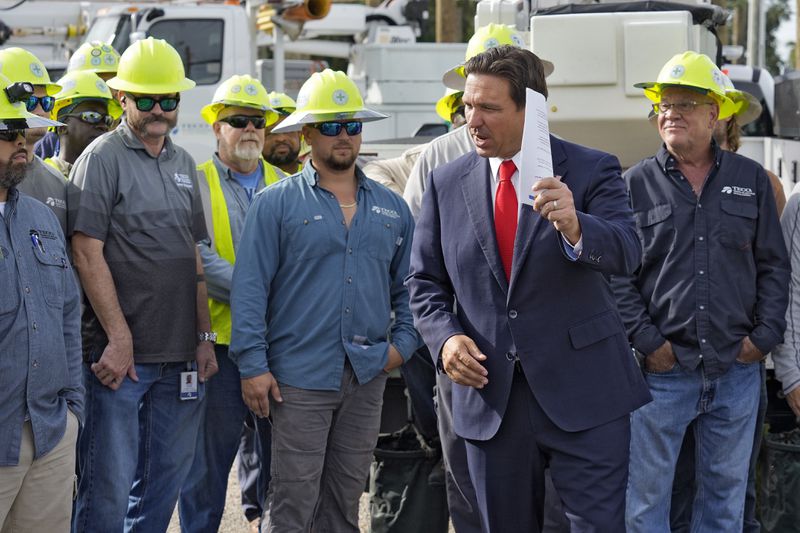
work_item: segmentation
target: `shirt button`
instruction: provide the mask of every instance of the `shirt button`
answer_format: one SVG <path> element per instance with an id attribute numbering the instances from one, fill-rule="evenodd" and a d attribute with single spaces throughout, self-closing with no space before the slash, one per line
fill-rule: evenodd
<path id="1" fill-rule="evenodd" d="M 305 224 L 303 225 L 308 225 L 309 222 L 308 219 L 304 219 L 303 223 Z"/>
<path id="2" fill-rule="evenodd" d="M 706 343 L 706 339 L 701 339 L 701 343 L 705 344 Z"/>
<path id="3" fill-rule="evenodd" d="M 705 308 L 705 306 L 704 305 L 700 305 L 699 308 L 700 310 L 704 310 Z"/>
<path id="4" fill-rule="evenodd" d="M 346 280 L 348 284 L 351 284 L 352 282 L 352 277 L 348 276 L 347 280 Z"/>
<path id="5" fill-rule="evenodd" d="M 38 328 L 38 326 L 36 322 L 33 322 L 32 327 L 33 330 L 37 330 Z"/>
<path id="6" fill-rule="evenodd" d="M 350 309 L 348 306 L 345 310 L 345 313 L 348 314 L 350 313 Z"/>
<path id="7" fill-rule="evenodd" d="M 508 316 L 512 319 L 513 319 L 517 318 L 518 314 L 519 313 L 515 310 L 513 309 L 509 311 Z"/>
<path id="8" fill-rule="evenodd" d="M 34 368 L 38 368 L 39 366 L 39 362 L 38 360 L 34 360 L 32 363 L 32 365 Z"/>
<path id="9" fill-rule="evenodd" d="M 331 194 L 328 196 L 332 199 L 333 199 L 336 197 L 332 194 Z"/>
<path id="10" fill-rule="evenodd" d="M 342 221 L 341 219 L 341 224 L 343 225 L 347 224 L 346 223 L 344 219 Z"/>
<path id="11" fill-rule="evenodd" d="M 351 254 L 351 256 L 353 252 L 352 248 L 348 248 L 348 254 Z"/>
<path id="12" fill-rule="evenodd" d="M 703 356 L 701 353 L 699 356 L 698 354 L 698 359 L 702 359 L 703 357 Z"/>
<path id="13" fill-rule="evenodd" d="M 30 293 L 30 287 L 26 286 L 25 288 L 25 292 L 28 293 Z"/>
<path id="14" fill-rule="evenodd" d="M 699 241 L 703 241 L 704 239 L 703 235 L 702 237 L 701 235 L 698 239 Z"/>
<path id="15" fill-rule="evenodd" d="M 699 275 L 704 275 L 704 270 L 699 270 Z"/>

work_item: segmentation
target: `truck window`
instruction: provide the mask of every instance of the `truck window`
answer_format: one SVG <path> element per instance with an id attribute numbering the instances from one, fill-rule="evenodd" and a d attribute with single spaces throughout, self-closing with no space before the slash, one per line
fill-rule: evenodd
<path id="1" fill-rule="evenodd" d="M 177 50 L 183 60 L 187 76 L 199 85 L 217 84 L 220 80 L 222 69 L 223 41 L 223 34 L 224 24 L 222 19 L 172 19 L 156 22 L 148 29 L 148 35 L 156 38 L 165 39 Z"/>

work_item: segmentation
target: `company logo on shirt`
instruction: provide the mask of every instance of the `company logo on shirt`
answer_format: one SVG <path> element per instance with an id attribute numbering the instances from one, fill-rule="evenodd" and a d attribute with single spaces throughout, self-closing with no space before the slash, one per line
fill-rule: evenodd
<path id="1" fill-rule="evenodd" d="M 177 186 L 182 188 L 193 189 L 193 184 L 191 178 L 185 174 L 175 173 L 174 178 Z"/>
<path id="2" fill-rule="evenodd" d="M 741 187 L 733 186 L 724 186 L 721 191 L 724 194 L 735 195 L 745 197 L 750 197 L 755 196 L 754 191 L 750 188 Z"/>
<path id="3" fill-rule="evenodd" d="M 61 209 L 66 209 L 66 204 L 65 200 L 58 198 L 48 197 L 45 203 L 49 206 L 51 207 L 55 207 Z"/>
<path id="4" fill-rule="evenodd" d="M 396 210 L 390 209 L 377 206 L 372 206 L 371 210 L 375 213 L 384 216 L 395 219 L 400 218 L 400 216 Z"/>

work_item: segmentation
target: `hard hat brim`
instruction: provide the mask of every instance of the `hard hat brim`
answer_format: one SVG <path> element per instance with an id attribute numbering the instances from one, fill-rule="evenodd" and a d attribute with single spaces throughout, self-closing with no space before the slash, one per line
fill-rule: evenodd
<path id="1" fill-rule="evenodd" d="M 272 133 L 280 133 L 296 131 L 300 131 L 304 125 L 331 121 L 348 120 L 357 120 L 363 122 L 370 122 L 384 119 L 389 117 L 388 115 L 368 109 L 363 109 L 358 111 L 348 112 L 313 113 L 300 110 L 293 113 L 287 117 L 277 126 L 272 131 Z"/>
<path id="2" fill-rule="evenodd" d="M 215 102 L 207 105 L 202 108 L 200 114 L 204 121 L 212 126 L 217 120 L 218 114 L 224 107 L 229 106 L 248 108 L 263 111 L 267 120 L 266 127 L 274 124 L 279 120 L 280 116 L 276 111 L 266 106 L 259 106 L 247 105 L 241 102 L 235 101 L 221 102 Z"/>
<path id="3" fill-rule="evenodd" d="M 464 91 L 466 80 L 464 72 L 464 62 L 452 68 L 445 73 L 442 78 L 442 82 L 447 88 L 459 91 Z M 543 65 L 544 74 L 545 78 L 549 77 L 554 71 L 554 64 L 546 59 L 539 58 Z"/>
<path id="4" fill-rule="evenodd" d="M 196 84 L 193 80 L 186 78 L 175 84 L 144 84 L 135 83 L 121 79 L 116 75 L 105 83 L 111 88 L 120 91 L 141 94 L 168 94 L 182 92 L 194 88 Z"/>
<path id="5" fill-rule="evenodd" d="M 447 94 L 439 99 L 436 104 L 436 112 L 439 117 L 448 122 L 451 122 L 452 107 L 452 103 L 454 99 L 459 97 L 463 94 L 460 90 L 452 93 Z"/>
<path id="6" fill-rule="evenodd" d="M 42 85 L 46 86 L 45 87 L 46 94 L 49 96 L 53 96 L 62 90 L 62 86 L 58 84 L 54 83 L 47 83 Z"/>
<path id="7" fill-rule="evenodd" d="M 0 118 L 0 131 L 12 129 L 20 129 L 39 128 L 55 126 L 63 126 L 63 123 L 53 120 L 43 118 L 28 112 L 26 116 L 16 117 L 6 117 Z M 20 128 L 18 127 L 24 123 L 24 128 Z M 13 124 L 6 124 L 7 121 Z"/>
<path id="8" fill-rule="evenodd" d="M 737 113 L 737 122 L 741 127 L 754 121 L 760 117 L 763 109 L 761 104 L 755 96 L 745 91 L 736 91 L 740 94 L 743 101 L 740 108 L 742 111 Z"/>

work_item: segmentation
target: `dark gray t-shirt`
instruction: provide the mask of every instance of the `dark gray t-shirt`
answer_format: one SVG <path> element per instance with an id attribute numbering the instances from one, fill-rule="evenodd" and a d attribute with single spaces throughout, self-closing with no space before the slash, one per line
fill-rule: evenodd
<path id="1" fill-rule="evenodd" d="M 157 158 L 151 156 L 124 121 L 117 129 L 96 139 L 76 161 L 68 188 L 70 235 L 79 232 L 104 242 L 104 256 L 112 275 L 120 305 L 133 337 L 134 357 L 137 363 L 175 362 L 193 360 L 197 343 L 196 308 L 197 293 L 195 244 L 207 237 L 194 160 L 188 153 L 167 139 L 163 150 Z M 82 319 L 83 351 L 85 360 L 97 359 L 107 343 L 107 337 L 90 305 L 86 305 Z"/>
<path id="2" fill-rule="evenodd" d="M 17 186 L 18 190 L 40 201 L 50 208 L 56 216 L 65 235 L 67 230 L 67 207 L 66 198 L 67 192 L 66 187 L 67 183 L 64 177 L 53 168 L 44 163 L 39 157 L 35 156 L 31 163 L 27 166 L 25 179 Z"/>

